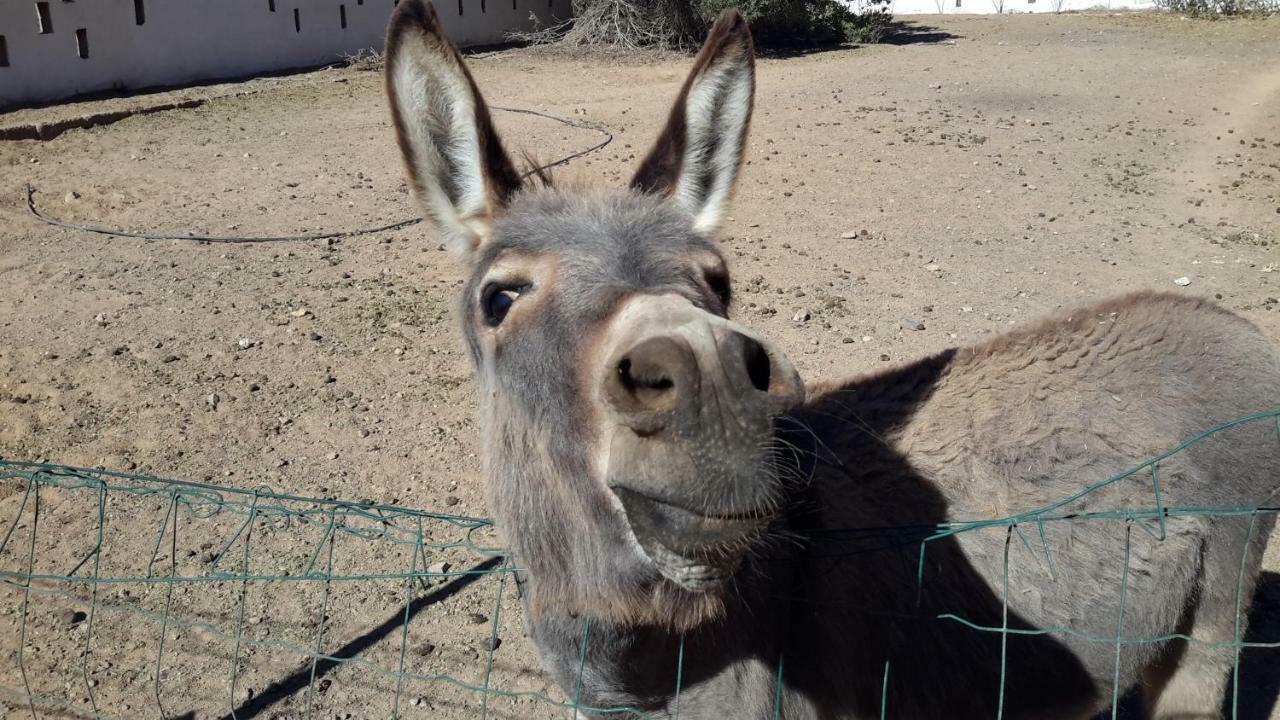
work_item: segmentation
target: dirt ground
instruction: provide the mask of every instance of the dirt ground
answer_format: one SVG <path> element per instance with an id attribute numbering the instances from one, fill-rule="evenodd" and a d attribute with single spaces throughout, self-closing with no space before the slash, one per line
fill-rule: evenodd
<path id="1" fill-rule="evenodd" d="M 472 384 L 451 314 L 462 271 L 423 225 L 335 241 L 222 245 L 109 237 L 51 228 L 26 215 L 23 186 L 33 184 L 42 211 L 69 221 L 164 233 L 276 235 L 358 228 L 413 217 L 376 73 L 330 70 L 254 82 L 252 92 L 39 141 L 0 142 L 0 457 L 73 465 L 484 517 Z M 807 379 L 871 370 L 995 333 L 1055 310 L 1131 289 L 1156 288 L 1215 298 L 1280 340 L 1280 21 L 1201 22 L 1160 15 L 1088 15 L 908 18 L 905 31 L 884 45 L 761 59 L 749 159 L 723 239 L 732 264 L 741 320 L 779 340 Z M 321 645 L 329 653 L 403 612 L 403 582 L 336 583 L 327 601 L 317 583 L 251 583 L 245 592 L 243 646 L 225 639 L 239 623 L 239 583 L 180 586 L 171 614 L 210 628 L 164 628 L 136 614 L 100 611 L 85 655 L 87 623 L 66 600 L 31 595 L 24 661 L 32 690 L 67 703 L 67 716 L 98 710 L 111 717 L 217 717 L 239 704 L 240 717 L 335 717 L 387 717 L 397 682 L 362 665 L 323 674 L 313 694 L 280 692 L 258 705 L 273 683 L 311 665 L 304 658 L 255 641 L 270 637 L 312 648 L 317 616 L 330 621 Z M 493 105 L 533 109 L 610 128 L 615 142 L 559 171 L 564 176 L 621 184 L 651 140 L 690 63 L 674 56 L 621 61 L 512 50 L 474 55 L 471 69 Z M 482 683 L 496 584 L 488 577 L 414 617 L 406 636 L 405 671 Z M 35 565 L 63 574 L 93 547 L 98 498 L 93 490 L 45 491 Z M 122 498 L 108 503 L 103 565 L 138 570 L 167 518 L 164 497 Z M 493 686 L 564 698 L 540 676 L 521 628 L 513 587 L 503 593 Z M 549 161 L 595 143 L 598 135 L 526 114 L 496 114 L 508 145 Z M 479 718 L 480 696 L 417 678 L 400 688 L 404 717 Z M 237 528 L 235 517 L 191 514 L 174 557 L 196 574 Z M 354 535 L 337 540 L 336 562 L 351 571 L 403 570 L 412 560 L 395 545 Z M 255 557 L 283 574 L 323 542 L 316 529 L 263 529 Z M 22 593 L 0 589 L 0 684 L 21 691 L 17 659 Z M 104 606 L 158 609 L 164 587 L 123 583 L 99 589 Z M 491 717 L 564 717 L 568 713 L 528 698 L 492 698 Z M 363 653 L 368 662 L 395 671 L 401 640 L 398 629 Z M 25 484 L 0 481 L 0 518 L 7 526 L 18 513 Z M 1245 683 L 1241 717 L 1267 717 L 1274 697 Z M 21 568 L 31 527 L 30 507 L 0 565 Z M 1280 590 L 1264 584 L 1262 601 L 1280 606 Z M 441 551 L 459 569 L 478 560 Z M 6 718 L 30 716 L 15 702 Z"/>

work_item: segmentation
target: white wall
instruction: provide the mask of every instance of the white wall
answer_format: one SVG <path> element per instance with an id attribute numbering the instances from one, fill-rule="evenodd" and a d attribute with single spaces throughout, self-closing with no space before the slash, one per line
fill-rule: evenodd
<path id="1" fill-rule="evenodd" d="M 41 35 L 36 0 L 0 0 L 0 37 L 4 38 L 8 67 L 0 55 L 0 109 L 21 104 L 58 100 L 87 92 L 168 85 L 325 64 L 363 47 L 380 49 L 394 0 L 50 0 L 46 3 L 52 31 Z M 530 28 L 532 12 L 544 23 L 569 15 L 569 0 L 435 0 L 449 36 L 462 46 L 502 42 L 507 31 Z M 89 57 L 79 58 L 76 30 L 84 30 Z M 146 21 L 138 26 L 134 6 L 140 1 Z M 341 28 L 341 8 L 345 9 L 347 28 Z"/>

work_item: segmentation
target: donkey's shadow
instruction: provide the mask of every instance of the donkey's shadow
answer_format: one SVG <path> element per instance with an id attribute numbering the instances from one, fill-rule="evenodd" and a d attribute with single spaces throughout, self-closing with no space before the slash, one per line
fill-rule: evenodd
<path id="1" fill-rule="evenodd" d="M 1280 648 L 1248 648 L 1241 653 L 1238 704 L 1237 720 L 1266 720 L 1271 717 L 1280 696 Z M 1253 603 L 1249 615 L 1249 625 L 1244 640 L 1248 642 L 1271 643 L 1280 642 L 1280 572 L 1263 571 L 1259 577 Z M 1229 684 L 1222 716 L 1232 718 L 1233 692 Z"/>
<path id="2" fill-rule="evenodd" d="M 1247 648 L 1241 653 L 1238 696 L 1233 690 L 1234 678 L 1229 680 L 1222 710 L 1222 717 L 1240 720 L 1270 720 L 1280 697 L 1280 648 Z M 1253 603 L 1249 613 L 1248 629 L 1244 638 L 1245 642 L 1271 643 L 1280 642 L 1280 572 L 1263 571 L 1259 576 Z M 1125 720 L 1137 720 L 1142 717 L 1140 700 L 1135 694 L 1125 699 L 1118 710 L 1116 717 Z M 1098 720 L 1109 718 L 1110 713 L 1103 713 Z"/>

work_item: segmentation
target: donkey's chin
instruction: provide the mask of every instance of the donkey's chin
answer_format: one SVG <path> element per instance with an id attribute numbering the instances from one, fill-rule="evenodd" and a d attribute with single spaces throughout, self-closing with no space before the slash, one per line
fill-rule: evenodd
<path id="1" fill-rule="evenodd" d="M 764 533 L 773 518 L 773 509 L 765 509 L 729 514 L 711 514 L 646 495 L 616 484 L 611 489 L 621 502 L 631 531 L 642 551 L 662 576 L 682 589 L 692 592 L 709 592 L 718 588 L 734 575 L 748 550 Z"/>

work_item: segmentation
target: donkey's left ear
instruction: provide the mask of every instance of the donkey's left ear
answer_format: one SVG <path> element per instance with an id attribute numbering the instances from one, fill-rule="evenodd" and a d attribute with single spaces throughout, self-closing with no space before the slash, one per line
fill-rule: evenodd
<path id="1" fill-rule="evenodd" d="M 718 227 L 725 206 L 732 192 L 743 155 L 753 103 L 754 85 L 754 55 L 752 39 L 747 23 L 736 10 L 730 9 L 722 12 L 711 29 L 657 142 L 641 164 L 630 186 L 642 192 L 666 196 L 694 217 L 695 230 L 709 234 Z"/>
<path id="2" fill-rule="evenodd" d="M 425 0 L 401 0 L 391 18 L 386 45 L 386 86 L 397 137 L 413 188 L 435 225 L 459 254 L 469 258 L 488 236 L 491 221 L 520 186 L 522 181 L 496 134 L 488 108 L 454 45 L 446 36 L 433 6 Z"/>

